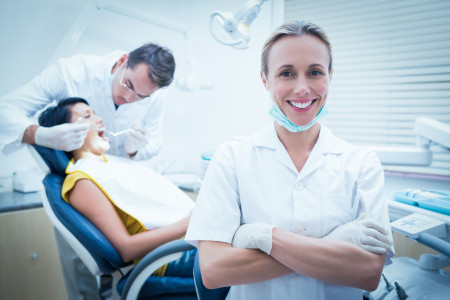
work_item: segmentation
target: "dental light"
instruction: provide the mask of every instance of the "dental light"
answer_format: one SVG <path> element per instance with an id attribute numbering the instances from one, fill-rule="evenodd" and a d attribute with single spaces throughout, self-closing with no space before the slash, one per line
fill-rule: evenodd
<path id="1" fill-rule="evenodd" d="M 406 147 L 402 148 L 396 147 L 373 147 L 383 165 L 399 165 L 422 166 L 429 166 L 432 162 L 432 153 L 430 149 L 430 144 L 436 144 L 450 151 L 450 126 L 436 120 L 424 117 L 416 118 L 415 124 L 416 142 L 416 147 Z"/>
<path id="2" fill-rule="evenodd" d="M 244 49 L 248 48 L 248 43 L 250 39 L 249 30 L 250 30 L 249 26 L 257 16 L 260 10 L 262 4 L 269 0 L 248 0 L 234 15 L 229 12 L 220 13 L 222 12 L 213 12 L 210 18 L 210 31 L 215 40 L 224 45 L 239 49 Z"/>

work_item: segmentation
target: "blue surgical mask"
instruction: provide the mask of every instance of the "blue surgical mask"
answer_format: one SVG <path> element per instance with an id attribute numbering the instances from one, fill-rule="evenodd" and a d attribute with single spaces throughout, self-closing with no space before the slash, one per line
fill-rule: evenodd
<path id="1" fill-rule="evenodd" d="M 307 130 L 319 120 L 325 116 L 329 113 L 326 103 L 324 105 L 313 120 L 308 124 L 304 126 L 299 126 L 291 122 L 275 103 L 273 103 L 269 113 L 278 123 L 281 126 L 292 132 L 296 132 L 305 131 Z"/>
<path id="2" fill-rule="evenodd" d="M 112 84 L 115 76 L 117 72 L 113 72 L 115 73 L 110 74 L 108 78 L 109 85 L 112 87 Z"/>

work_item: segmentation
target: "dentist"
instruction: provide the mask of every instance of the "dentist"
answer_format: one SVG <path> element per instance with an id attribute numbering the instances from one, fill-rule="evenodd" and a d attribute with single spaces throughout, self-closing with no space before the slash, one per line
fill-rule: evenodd
<path id="1" fill-rule="evenodd" d="M 148 43 L 128 53 L 117 51 L 104 56 L 86 55 L 78 55 L 65 59 L 60 59 L 28 83 L 0 99 L 0 149 L 6 154 L 12 152 L 21 144 L 35 144 L 65 151 L 71 151 L 80 147 L 83 143 L 89 129 L 85 123 L 65 124 L 48 128 L 38 126 L 32 118 L 37 112 L 53 101 L 58 101 L 70 97 L 82 97 L 88 100 L 91 107 L 103 118 L 106 128 L 112 132 L 132 128 L 126 135 L 118 136 L 111 140 L 111 148 L 108 153 L 114 155 L 130 157 L 136 160 L 148 160 L 158 153 L 162 144 L 162 126 L 165 91 L 160 89 L 172 83 L 175 67 L 174 57 L 169 50 L 152 43 Z"/>
<path id="2" fill-rule="evenodd" d="M 103 118 L 103 123 L 109 131 L 119 131 L 132 128 L 127 134 L 111 138 L 108 154 L 131 158 L 135 160 L 149 160 L 158 153 L 162 144 L 162 125 L 165 97 L 165 92 L 162 88 L 170 85 L 173 79 L 175 68 L 175 61 L 171 51 L 154 43 L 148 43 L 128 53 L 116 51 L 105 56 L 87 55 L 77 55 L 59 60 L 29 82 L 16 90 L 0 98 L 0 151 L 7 154 L 17 150 L 22 144 L 35 144 L 68 152 L 80 148 L 83 144 L 89 130 L 89 125 L 83 122 L 58 125 L 46 128 L 37 125 L 37 121 L 33 117 L 41 110 L 52 102 L 71 97 L 81 97 L 87 99 L 95 112 Z M 99 294 L 97 281 L 60 234 L 55 231 L 65 281 L 69 299 L 99 299 Z"/>

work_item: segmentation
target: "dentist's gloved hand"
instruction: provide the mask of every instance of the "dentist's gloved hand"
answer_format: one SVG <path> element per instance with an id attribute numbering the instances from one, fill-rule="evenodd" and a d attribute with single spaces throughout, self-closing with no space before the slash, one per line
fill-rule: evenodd
<path id="1" fill-rule="evenodd" d="M 84 144 L 84 141 L 90 128 L 89 123 L 82 122 L 78 120 L 74 123 L 69 123 L 58 125 L 51 127 L 44 127 L 40 126 L 36 129 L 35 136 L 35 143 L 38 145 L 43 146 L 54 149 L 62 150 L 68 152 L 73 150 L 78 149 Z"/>
<path id="2" fill-rule="evenodd" d="M 393 243 L 388 236 L 388 231 L 377 224 L 371 219 L 363 219 L 359 218 L 356 220 L 339 226 L 323 238 L 328 239 L 341 240 L 348 241 L 372 253 L 383 254 L 387 252 Z"/>
<path id="3" fill-rule="evenodd" d="M 140 149 L 144 147 L 148 144 L 150 137 L 150 135 L 147 129 L 139 125 L 135 124 L 134 126 L 133 124 L 132 130 L 127 133 L 126 138 L 124 145 L 124 148 L 126 152 L 130 155 L 134 155 Z"/>
<path id="4" fill-rule="evenodd" d="M 265 253 L 270 254 L 272 246 L 272 230 L 277 226 L 260 223 L 254 223 L 252 224 L 245 224 L 241 225 L 235 233 L 232 242 L 232 246 L 239 248 L 258 249 L 265 252 Z"/>

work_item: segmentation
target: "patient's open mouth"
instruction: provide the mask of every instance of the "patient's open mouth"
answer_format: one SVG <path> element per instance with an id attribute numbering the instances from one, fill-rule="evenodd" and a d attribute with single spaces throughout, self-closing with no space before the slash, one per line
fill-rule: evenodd
<path id="1" fill-rule="evenodd" d="M 94 130 L 98 131 L 99 138 L 100 137 L 104 139 L 106 138 L 105 135 L 105 127 L 100 127 L 102 128 L 91 128 Z"/>

